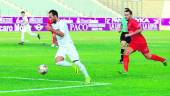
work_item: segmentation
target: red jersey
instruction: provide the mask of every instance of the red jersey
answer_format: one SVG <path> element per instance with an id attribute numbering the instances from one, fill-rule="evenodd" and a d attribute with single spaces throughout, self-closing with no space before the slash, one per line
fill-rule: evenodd
<path id="1" fill-rule="evenodd" d="M 137 33 L 139 34 L 136 34 L 132 36 L 131 37 L 131 41 L 129 45 L 129 47 L 133 48 L 135 52 L 137 50 L 143 53 L 144 54 L 148 53 L 149 51 L 148 46 L 147 48 L 147 43 L 144 37 L 141 33 Z M 129 33 L 133 33 L 137 31 L 137 30 L 141 28 L 140 24 L 134 19 L 130 19 L 128 22 L 128 31 Z"/>
<path id="2" fill-rule="evenodd" d="M 128 32 L 131 33 L 135 32 L 142 27 L 140 25 L 135 19 L 130 19 L 128 22 Z M 132 42 L 138 42 L 138 43 L 142 42 L 146 42 L 145 38 L 144 37 L 141 33 L 138 33 L 138 34 L 131 36 Z"/>

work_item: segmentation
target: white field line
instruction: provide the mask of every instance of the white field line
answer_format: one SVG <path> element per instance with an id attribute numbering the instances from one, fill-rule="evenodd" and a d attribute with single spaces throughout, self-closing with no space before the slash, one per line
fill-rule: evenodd
<path id="1" fill-rule="evenodd" d="M 0 90 L 0 93 L 6 93 L 21 92 L 25 92 L 34 91 L 49 90 L 65 89 L 76 88 L 89 87 L 100 86 L 104 86 L 109 85 L 112 83 L 107 83 L 93 82 L 93 83 L 85 85 L 86 84 L 82 85 L 84 84 L 81 85 L 69 86 L 56 87 L 44 88 L 36 88 L 28 89 L 14 90 Z M 36 81 L 36 80 L 40 81 L 44 81 L 59 82 L 77 82 L 84 83 L 81 81 L 72 81 L 58 80 L 43 79 L 26 78 L 18 77 L 0 77 L 1 78 L 13 79 L 24 80 L 29 80 Z"/>
<path id="2" fill-rule="evenodd" d="M 76 88 L 89 87 L 100 86 L 109 85 L 107 84 L 101 84 L 103 83 L 99 84 L 97 83 L 95 84 L 84 85 L 70 86 L 57 87 L 43 88 L 38 88 L 28 89 L 14 90 L 4 90 L 0 91 L 0 93 L 10 93 L 19 92 L 23 92 L 36 91 L 49 90 L 55 90 L 59 89 L 57 90 L 61 89 L 65 89 Z"/>
<path id="3" fill-rule="evenodd" d="M 73 81 L 69 80 L 60 80 L 48 79 L 36 78 L 32 78 L 18 77 L 0 77 L 0 78 L 13 79 L 27 80 L 38 81 L 46 81 L 57 82 L 61 81 L 62 82 L 78 82 L 83 83 L 83 81 L 77 81 L 71 80 Z M 100 82 L 92 82 L 95 83 L 102 83 Z M 107 82 L 106 84 L 108 84 Z"/>

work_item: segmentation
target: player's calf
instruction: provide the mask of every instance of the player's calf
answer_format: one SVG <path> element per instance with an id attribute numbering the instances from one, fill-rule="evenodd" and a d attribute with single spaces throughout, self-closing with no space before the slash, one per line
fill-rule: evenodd
<path id="1" fill-rule="evenodd" d="M 128 47 L 125 52 L 124 55 L 123 61 L 124 67 L 124 72 L 128 72 L 128 68 L 129 60 L 129 55 L 134 51 L 133 48 L 129 47 Z"/>
<path id="2" fill-rule="evenodd" d="M 80 70 L 83 74 L 85 78 L 85 82 L 86 84 L 90 83 L 90 79 L 91 80 L 86 68 L 84 65 L 85 64 L 83 64 L 78 60 L 73 61 L 74 64 L 78 67 L 79 67 Z"/>
<path id="3" fill-rule="evenodd" d="M 165 58 L 158 56 L 154 54 L 146 53 L 148 54 L 144 54 L 145 58 L 148 59 L 156 61 L 162 62 L 164 66 L 167 66 L 167 63 Z"/>
<path id="4" fill-rule="evenodd" d="M 120 64 L 123 64 L 123 56 L 125 49 L 126 45 L 126 41 L 121 41 L 121 48 L 120 52 L 121 56 L 120 57 L 120 62 L 119 60 Z"/>
<path id="5" fill-rule="evenodd" d="M 149 60 L 151 60 L 152 56 L 150 53 L 146 53 L 148 54 L 144 54 L 145 58 Z"/>

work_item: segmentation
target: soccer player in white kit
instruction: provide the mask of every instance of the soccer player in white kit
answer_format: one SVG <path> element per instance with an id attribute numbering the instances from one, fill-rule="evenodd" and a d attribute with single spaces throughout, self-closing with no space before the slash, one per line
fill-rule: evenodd
<path id="1" fill-rule="evenodd" d="M 85 78 L 85 83 L 90 83 L 90 77 L 85 67 L 80 61 L 80 59 L 77 51 L 69 34 L 69 32 L 67 24 L 63 21 L 58 18 L 58 12 L 55 10 L 50 10 L 49 13 L 49 19 L 51 19 L 53 23 L 51 28 L 51 26 L 46 26 L 46 29 L 52 32 L 55 32 L 56 33 L 56 37 L 58 42 L 58 45 L 59 47 L 55 57 L 56 63 L 57 65 L 62 66 L 74 66 L 74 65 L 78 67 L 83 74 Z M 65 60 L 65 56 L 68 56 L 71 60 L 74 63 L 69 62 Z"/>
<path id="2" fill-rule="evenodd" d="M 29 24 L 27 16 L 25 15 L 25 11 L 22 11 L 21 13 L 23 22 L 22 22 L 21 26 L 22 24 L 21 37 L 21 42 L 17 44 L 24 45 L 24 39 L 25 35 L 24 37 L 25 33 L 26 32 L 27 32 L 33 37 L 38 37 L 36 38 L 40 39 L 40 35 L 32 32 L 31 30 L 31 26 Z"/>

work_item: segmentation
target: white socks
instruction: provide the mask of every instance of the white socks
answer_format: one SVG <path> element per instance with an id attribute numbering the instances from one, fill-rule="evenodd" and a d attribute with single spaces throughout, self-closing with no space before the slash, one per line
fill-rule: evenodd
<path id="1" fill-rule="evenodd" d="M 21 42 L 24 42 L 24 36 L 25 32 L 21 32 Z"/>
<path id="2" fill-rule="evenodd" d="M 75 65 L 79 67 L 80 71 L 82 72 L 85 77 L 85 78 L 89 77 L 89 75 L 85 67 L 80 61 L 78 61 L 74 62 Z M 73 65 L 69 62 L 65 60 L 55 63 L 60 66 L 63 66 L 68 67 Z"/>
<path id="3" fill-rule="evenodd" d="M 79 67 L 80 71 L 84 74 L 85 77 L 89 77 L 89 75 L 85 67 L 80 61 L 77 61 L 73 63 L 75 64 L 75 65 Z"/>

